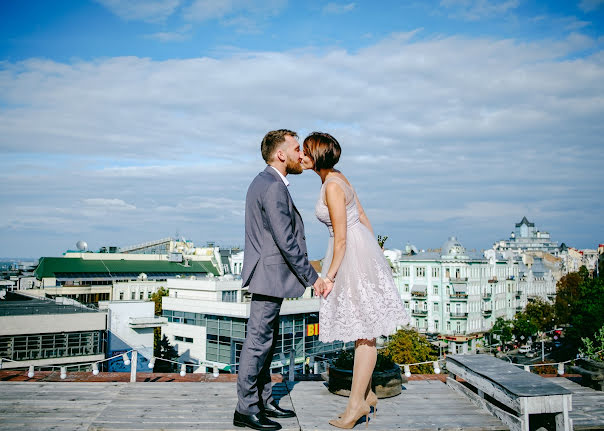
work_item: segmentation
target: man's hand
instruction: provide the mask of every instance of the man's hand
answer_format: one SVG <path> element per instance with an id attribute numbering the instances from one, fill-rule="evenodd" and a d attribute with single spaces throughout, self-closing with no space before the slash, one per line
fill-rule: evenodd
<path id="1" fill-rule="evenodd" d="M 323 293 L 326 287 L 325 282 L 321 277 L 318 277 L 313 286 L 315 294 L 315 296 L 323 296 Z"/>
<path id="2" fill-rule="evenodd" d="M 323 291 L 323 297 L 326 298 L 334 287 L 334 283 L 330 280 L 326 278 L 325 280 L 324 278 L 325 287 Z"/>

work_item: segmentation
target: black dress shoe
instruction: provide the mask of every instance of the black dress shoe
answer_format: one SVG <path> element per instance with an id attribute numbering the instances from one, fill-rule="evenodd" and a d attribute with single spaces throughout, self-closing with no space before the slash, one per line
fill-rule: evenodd
<path id="1" fill-rule="evenodd" d="M 233 425 L 239 427 L 248 427 L 257 430 L 270 431 L 274 431 L 279 430 L 282 428 L 280 424 L 269 419 L 265 416 L 263 412 L 259 412 L 258 414 L 249 415 L 245 415 L 235 411 L 233 421 Z"/>
<path id="2" fill-rule="evenodd" d="M 264 406 L 264 410 L 263 411 L 267 417 L 280 418 L 290 418 L 296 416 L 295 412 L 291 410 L 283 409 L 274 401 Z"/>

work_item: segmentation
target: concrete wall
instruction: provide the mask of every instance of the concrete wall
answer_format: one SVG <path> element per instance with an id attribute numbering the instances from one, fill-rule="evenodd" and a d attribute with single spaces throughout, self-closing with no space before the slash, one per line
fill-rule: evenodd
<path id="1" fill-rule="evenodd" d="M 81 312 L 83 313 L 61 314 L 51 314 L 45 315 L 41 314 L 31 315 L 4 316 L 0 317 L 0 335 L 18 335 L 50 333 L 71 332 L 77 332 L 101 330 L 106 330 L 107 326 L 107 314 L 103 312 Z"/>

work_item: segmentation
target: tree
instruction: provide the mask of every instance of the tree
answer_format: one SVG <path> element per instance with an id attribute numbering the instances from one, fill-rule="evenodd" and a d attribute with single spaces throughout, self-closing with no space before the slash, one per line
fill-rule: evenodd
<path id="1" fill-rule="evenodd" d="M 528 303 L 525 310 L 526 314 L 532 323 L 536 326 L 538 331 L 544 332 L 553 329 L 555 325 L 555 310 L 554 305 L 540 299 Z"/>
<path id="2" fill-rule="evenodd" d="M 561 278 L 556 285 L 557 289 L 556 299 L 554 305 L 556 317 L 560 324 L 566 324 L 570 323 L 571 318 L 575 310 L 571 307 L 579 297 L 579 287 L 583 280 L 580 274 L 575 272 L 566 275 Z"/>
<path id="3" fill-rule="evenodd" d="M 434 355 L 433 348 L 427 339 L 414 330 L 402 329 L 392 335 L 383 352 L 398 364 L 406 364 L 438 360 L 437 355 Z M 428 374 L 433 373 L 433 369 L 431 364 L 425 364 L 417 366 L 411 366 L 411 373 Z"/>
<path id="4" fill-rule="evenodd" d="M 596 332 L 604 325 L 604 278 L 598 278 L 593 279 L 587 278 L 579 285 L 578 294 L 570 305 L 570 316 L 569 320 L 570 326 L 567 331 L 566 336 L 571 343 L 577 347 L 580 345 L 581 338 L 588 337 L 593 337 Z"/>
<path id="5" fill-rule="evenodd" d="M 156 292 L 151 295 L 151 299 L 155 304 L 155 310 L 154 312 L 156 316 L 162 316 L 162 297 L 168 295 L 169 291 L 162 286 Z M 154 356 L 159 357 L 158 353 L 160 348 L 161 336 L 161 327 L 155 327 L 154 330 Z"/>
<path id="6" fill-rule="evenodd" d="M 154 351 L 154 357 L 161 358 L 171 360 L 175 360 L 178 358 L 178 354 L 176 350 L 169 342 L 168 338 L 164 334 Z M 173 363 L 164 361 L 157 360 L 154 369 L 157 372 L 172 372 L 176 371 L 177 365 Z"/>
<path id="7" fill-rule="evenodd" d="M 538 330 L 537 326 L 533 322 L 530 316 L 525 312 L 518 312 L 515 316 L 513 323 L 513 332 L 516 338 L 523 341 L 536 334 Z"/>
<path id="8" fill-rule="evenodd" d="M 495 336 L 492 338 L 496 338 L 500 340 L 501 344 L 505 344 L 511 341 L 513 337 L 513 326 L 512 321 L 506 320 L 502 317 L 498 317 L 491 330 L 491 333 Z"/>

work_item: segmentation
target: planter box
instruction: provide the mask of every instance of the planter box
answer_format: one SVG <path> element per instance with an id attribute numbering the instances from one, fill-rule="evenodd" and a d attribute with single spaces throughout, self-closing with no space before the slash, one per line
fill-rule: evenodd
<path id="1" fill-rule="evenodd" d="M 604 391 L 604 362 L 587 359 L 581 359 L 575 367 L 574 365 L 571 369 L 582 376 L 582 379 L 585 385 L 597 390 Z"/>
<path id="2" fill-rule="evenodd" d="M 403 377 L 399 366 L 395 365 L 392 369 L 384 371 L 375 371 L 372 375 L 372 387 L 378 398 L 387 398 L 399 395 L 402 391 L 402 384 L 407 382 L 407 379 Z M 349 396 L 351 387 L 353 371 L 336 368 L 331 365 L 328 370 L 328 387 L 329 391 L 335 394 L 343 396 Z"/>

